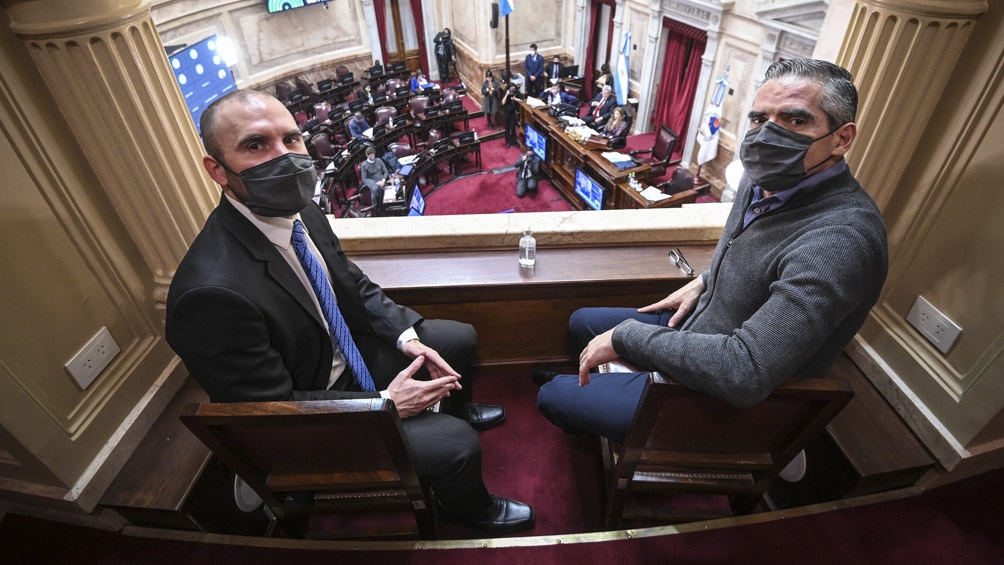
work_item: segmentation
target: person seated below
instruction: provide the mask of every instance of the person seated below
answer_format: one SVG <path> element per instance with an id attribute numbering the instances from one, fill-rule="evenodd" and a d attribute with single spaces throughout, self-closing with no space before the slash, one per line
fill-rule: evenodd
<path id="1" fill-rule="evenodd" d="M 626 119 L 625 110 L 621 107 L 616 107 L 613 111 L 610 118 L 604 126 L 599 131 L 600 135 L 611 139 L 623 137 L 627 135 L 628 124 Z"/>
<path id="2" fill-rule="evenodd" d="M 430 88 L 438 88 L 437 84 L 428 80 L 420 69 L 416 69 L 413 74 L 410 80 L 410 89 L 413 94 L 420 94 L 423 89 Z"/>
<path id="3" fill-rule="evenodd" d="M 537 193 L 537 188 L 540 175 L 540 160 L 528 146 L 525 152 L 516 163 L 517 171 L 517 179 L 516 192 L 518 197 L 523 198 L 529 191 L 534 197 Z"/>
<path id="4" fill-rule="evenodd" d="M 574 105 L 575 101 L 574 97 L 566 92 L 562 83 L 554 81 L 552 85 L 543 93 L 543 100 L 548 106 L 552 106 L 561 104 L 566 105 Z"/>
<path id="5" fill-rule="evenodd" d="M 348 123 L 348 130 L 351 137 L 357 139 L 362 140 L 366 140 L 364 133 L 371 127 L 365 119 L 361 111 L 357 111 Z"/>
<path id="6" fill-rule="evenodd" d="M 365 151 L 366 160 L 360 164 L 360 174 L 363 190 L 369 190 L 371 195 L 371 200 L 376 210 L 377 215 L 382 215 L 383 209 L 384 193 L 388 185 L 388 180 L 390 176 L 390 172 L 384 161 L 376 157 L 376 149 L 372 146 L 368 146 Z"/>
<path id="7" fill-rule="evenodd" d="M 583 121 L 590 127 L 594 129 L 601 128 L 609 117 L 617 105 L 617 101 L 613 93 L 612 87 L 608 86 L 603 87 L 601 91 L 590 103 L 590 107 L 588 113 L 582 117 Z"/>

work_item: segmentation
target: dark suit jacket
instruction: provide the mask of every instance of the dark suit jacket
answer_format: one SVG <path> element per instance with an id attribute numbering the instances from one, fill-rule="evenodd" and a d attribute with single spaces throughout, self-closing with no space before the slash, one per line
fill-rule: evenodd
<path id="1" fill-rule="evenodd" d="M 544 60 L 542 55 L 539 52 L 532 55 L 528 54 L 525 59 L 525 70 L 528 80 L 531 75 L 540 78 L 544 70 Z"/>
<path id="2" fill-rule="evenodd" d="M 306 288 L 264 234 L 252 224 L 223 196 L 178 268 L 168 293 L 165 337 L 214 402 L 327 399 L 378 397 L 378 393 L 362 392 L 345 374 L 335 383 L 336 390 L 326 390 L 333 356 L 332 342 Z M 311 203 L 300 215 L 329 270 L 340 309 L 365 358 L 367 354 L 359 340 L 374 338 L 393 345 L 403 331 L 423 320 L 418 313 L 394 303 L 347 258 L 321 210 Z"/>
<path id="3" fill-rule="evenodd" d="M 606 102 L 602 104 L 599 114 L 599 121 L 605 120 L 613 111 L 617 105 L 617 99 L 611 92 L 611 96 L 607 98 Z M 585 115 L 592 115 L 595 110 L 596 109 L 591 103 Z M 593 102 L 599 102 L 602 98 L 602 92 L 594 97 Z"/>
<path id="4" fill-rule="evenodd" d="M 555 72 L 555 64 L 552 60 L 544 65 L 544 71 L 550 79 L 560 78 L 560 74 L 564 67 L 563 63 L 557 63 L 557 72 Z"/>

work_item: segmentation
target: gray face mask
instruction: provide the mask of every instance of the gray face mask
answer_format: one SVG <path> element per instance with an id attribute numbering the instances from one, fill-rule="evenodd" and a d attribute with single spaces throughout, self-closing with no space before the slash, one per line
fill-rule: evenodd
<path id="1" fill-rule="evenodd" d="M 804 159 L 812 144 L 832 134 L 839 126 L 823 136 L 814 139 L 785 129 L 769 121 L 759 127 L 748 131 L 745 136 L 740 149 L 740 158 L 746 173 L 754 183 L 769 192 L 777 192 L 793 187 L 806 177 L 810 171 L 824 164 L 829 158 L 807 170 L 804 165 Z"/>
<path id="2" fill-rule="evenodd" d="M 258 215 L 272 217 L 291 216 L 301 211 L 307 206 L 314 195 L 317 177 L 313 162 L 309 155 L 289 153 L 244 170 L 240 173 L 234 173 L 241 179 L 248 193 L 248 198 L 246 204 L 251 211 Z"/>

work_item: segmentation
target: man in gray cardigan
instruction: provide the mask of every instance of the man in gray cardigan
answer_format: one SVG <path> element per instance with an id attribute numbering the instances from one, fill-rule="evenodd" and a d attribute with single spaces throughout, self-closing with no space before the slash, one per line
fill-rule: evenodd
<path id="1" fill-rule="evenodd" d="M 535 373 L 535 381 L 546 382 L 539 391 L 538 407 L 553 423 L 567 429 L 585 431 L 624 441 L 649 373 L 588 374 L 589 369 L 621 357 L 643 369 L 656 370 L 699 392 L 713 396 L 738 407 L 749 407 L 764 399 L 785 377 L 822 377 L 861 326 L 878 298 L 887 273 L 888 255 L 884 223 L 873 200 L 856 181 L 843 157 L 856 135 L 857 92 L 847 70 L 822 60 L 787 60 L 770 66 L 749 113 L 750 125 L 739 152 L 746 171 L 709 270 L 663 300 L 636 310 L 625 308 L 589 308 L 575 312 L 569 322 L 571 334 L 581 349 L 579 376 Z"/>

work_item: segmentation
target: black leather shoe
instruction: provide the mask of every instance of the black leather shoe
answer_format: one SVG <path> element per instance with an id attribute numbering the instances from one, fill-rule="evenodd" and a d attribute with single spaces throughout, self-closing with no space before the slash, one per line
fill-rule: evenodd
<path id="1" fill-rule="evenodd" d="M 492 495 L 492 502 L 487 508 L 471 517 L 461 517 L 454 514 L 441 505 L 439 507 L 439 515 L 442 520 L 461 524 L 494 534 L 502 534 L 528 528 L 534 524 L 534 513 L 532 507 L 521 502 Z"/>
<path id="2" fill-rule="evenodd" d="M 550 382 L 560 373 L 552 370 L 540 368 L 537 368 L 532 370 L 531 376 L 535 384 L 539 387 L 541 387 Z"/>
<path id="3" fill-rule="evenodd" d="M 468 403 L 453 415 L 467 422 L 476 430 L 480 432 L 493 427 L 501 423 L 505 420 L 506 414 L 504 408 L 499 405 L 475 403 Z"/>

